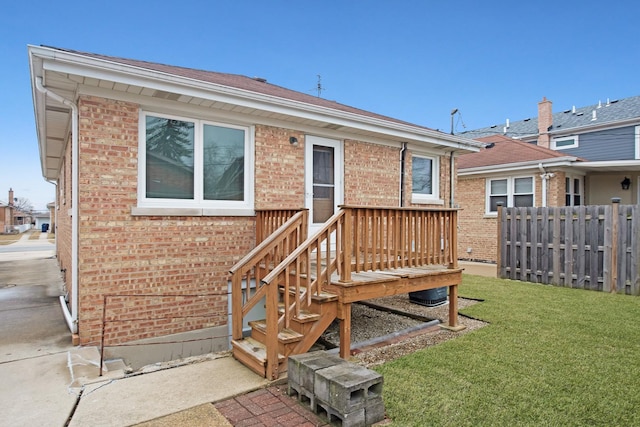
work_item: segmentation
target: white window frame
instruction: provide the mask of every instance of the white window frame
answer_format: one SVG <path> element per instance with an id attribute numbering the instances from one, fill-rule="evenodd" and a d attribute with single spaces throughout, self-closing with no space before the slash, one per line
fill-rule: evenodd
<path id="1" fill-rule="evenodd" d="M 137 207 L 132 210 L 133 215 L 159 215 L 216 216 L 226 215 L 239 216 L 254 215 L 254 130 L 252 126 L 244 126 L 214 121 L 141 110 L 139 115 L 138 174 L 138 198 Z M 146 120 L 147 116 L 176 120 L 194 123 L 194 199 L 178 199 L 146 198 Z M 204 200 L 203 191 L 203 133 L 204 125 L 210 125 L 242 130 L 245 134 L 244 145 L 244 200 L 240 201 L 218 200 Z"/>
<path id="2" fill-rule="evenodd" d="M 584 205 L 584 181 L 583 176 L 575 175 L 571 175 L 567 174 L 565 177 L 565 204 L 566 202 L 566 197 L 570 194 L 571 206 L 580 206 L 575 204 L 575 195 L 577 194 L 580 198 L 580 205 Z M 580 183 L 580 187 L 578 193 L 575 193 L 575 181 L 573 180 L 578 180 Z M 566 181 L 569 180 L 569 188 L 566 188 Z"/>
<path id="3" fill-rule="evenodd" d="M 577 135 L 572 135 L 574 136 L 561 137 L 557 138 L 553 138 L 551 142 L 551 149 L 556 150 L 560 150 L 574 148 L 578 148 L 579 146 L 579 136 Z M 573 144 L 568 145 L 564 145 L 558 146 L 558 142 L 568 141 L 569 140 L 573 140 Z"/>
<path id="4" fill-rule="evenodd" d="M 497 216 L 497 211 L 491 211 L 491 181 L 498 181 L 507 180 L 507 204 L 505 207 L 514 207 L 515 185 L 515 180 L 522 178 L 530 178 L 532 182 L 532 206 L 536 206 L 536 198 L 535 191 L 536 181 L 535 176 L 529 175 L 525 175 L 521 176 L 511 176 L 487 178 L 485 184 L 485 216 Z M 518 193 L 522 195 L 526 193 Z"/>
<path id="5" fill-rule="evenodd" d="M 440 159 L 438 156 L 416 153 L 412 153 L 412 159 L 416 157 L 431 160 L 432 162 L 431 178 L 432 182 L 432 194 L 415 193 L 412 191 L 411 203 L 415 204 L 443 204 L 443 202 L 440 198 L 439 194 L 440 184 Z M 411 176 L 413 177 L 413 159 L 412 162 L 412 172 Z M 413 186 L 412 181 L 411 184 Z"/>

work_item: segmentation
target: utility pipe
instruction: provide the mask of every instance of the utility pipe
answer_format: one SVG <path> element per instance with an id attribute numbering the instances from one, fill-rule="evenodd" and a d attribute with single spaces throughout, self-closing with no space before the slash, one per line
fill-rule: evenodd
<path id="1" fill-rule="evenodd" d="M 404 197 L 405 171 L 406 153 L 407 143 L 403 141 L 400 153 L 400 203 L 400 207 L 404 207 Z"/>
<path id="2" fill-rule="evenodd" d="M 547 194 L 548 180 L 556 175 L 553 173 L 546 172 L 542 163 L 538 164 L 539 169 L 541 172 L 540 178 L 542 179 L 542 207 L 547 207 Z"/>
<path id="3" fill-rule="evenodd" d="M 42 81 L 42 77 L 36 77 L 35 82 L 35 88 L 46 96 L 71 108 L 72 112 L 72 137 L 71 141 L 72 145 L 72 230 L 71 283 L 71 313 L 69 313 L 68 307 L 62 296 L 60 299 L 63 311 L 70 331 L 74 334 L 78 334 L 78 237 L 79 221 L 78 214 L 79 210 L 78 201 L 79 156 L 78 137 L 78 106 L 69 100 L 44 87 Z"/>

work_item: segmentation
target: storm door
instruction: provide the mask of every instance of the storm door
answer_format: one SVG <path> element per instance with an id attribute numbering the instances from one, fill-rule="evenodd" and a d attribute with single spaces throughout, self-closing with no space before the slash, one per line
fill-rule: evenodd
<path id="1" fill-rule="evenodd" d="M 312 136 L 306 136 L 305 141 L 306 150 L 305 155 L 305 205 L 309 210 L 310 233 L 317 231 L 337 210 L 339 205 L 343 203 L 343 196 L 342 187 L 343 183 L 342 174 L 342 145 L 341 141 Z"/>

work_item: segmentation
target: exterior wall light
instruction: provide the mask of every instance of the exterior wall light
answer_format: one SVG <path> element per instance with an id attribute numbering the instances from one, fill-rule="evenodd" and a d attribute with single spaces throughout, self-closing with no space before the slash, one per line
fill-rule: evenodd
<path id="1" fill-rule="evenodd" d="M 298 146 L 298 139 L 295 137 L 291 136 L 289 139 L 290 144 L 294 146 Z"/>
<path id="2" fill-rule="evenodd" d="M 628 177 L 624 176 L 626 177 L 621 182 L 621 186 L 622 190 L 628 190 L 630 187 L 631 181 Z"/>

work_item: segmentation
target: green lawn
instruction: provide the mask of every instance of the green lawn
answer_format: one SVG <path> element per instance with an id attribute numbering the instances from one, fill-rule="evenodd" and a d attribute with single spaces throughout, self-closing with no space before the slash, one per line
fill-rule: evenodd
<path id="1" fill-rule="evenodd" d="M 376 368 L 384 377 L 384 400 L 388 416 L 399 426 L 587 426 L 621 426 L 640 425 L 640 298 L 465 275 L 459 295 L 485 300 L 461 312 L 489 322 L 488 326 L 437 346 L 426 349 Z"/>

